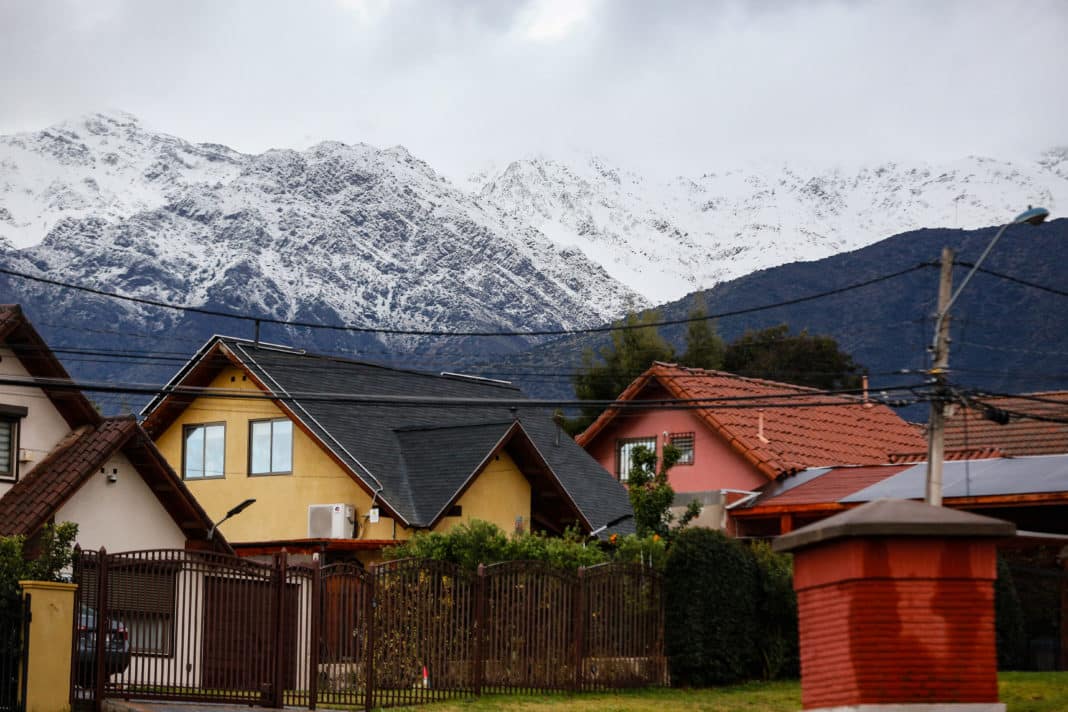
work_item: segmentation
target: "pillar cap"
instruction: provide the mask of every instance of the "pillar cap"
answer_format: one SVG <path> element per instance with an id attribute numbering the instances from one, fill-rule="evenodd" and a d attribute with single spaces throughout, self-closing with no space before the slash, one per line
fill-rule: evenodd
<path id="1" fill-rule="evenodd" d="M 773 550 L 781 552 L 793 551 L 819 543 L 847 537 L 882 537 L 891 536 L 940 538 L 945 537 L 1009 537 L 1015 535 L 1016 527 L 1011 522 L 944 507 L 935 507 L 919 501 L 894 499 L 878 499 L 801 528 L 777 538 L 773 544 Z"/>

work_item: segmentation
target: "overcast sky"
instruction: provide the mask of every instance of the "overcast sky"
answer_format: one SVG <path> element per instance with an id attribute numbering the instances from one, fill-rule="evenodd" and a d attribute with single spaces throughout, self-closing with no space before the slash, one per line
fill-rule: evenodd
<path id="1" fill-rule="evenodd" d="M 694 172 L 761 159 L 946 159 L 973 153 L 1023 160 L 1052 145 L 1068 144 L 1068 3 L 1063 0 L 934 0 L 750 2 L 619 0 L 420 0 L 223 1 L 0 0 L 0 133 L 29 130 L 99 109 L 121 108 L 140 116 L 149 127 L 194 140 L 220 142 L 250 153 L 272 147 L 305 147 L 322 139 L 404 146 L 450 175 L 459 175 L 489 159 L 504 160 L 537 152 L 595 151 L 618 161 L 671 173 Z"/>

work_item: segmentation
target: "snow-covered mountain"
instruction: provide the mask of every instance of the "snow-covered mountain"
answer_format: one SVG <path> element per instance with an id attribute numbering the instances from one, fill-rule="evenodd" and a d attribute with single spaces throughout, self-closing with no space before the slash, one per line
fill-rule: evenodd
<path id="1" fill-rule="evenodd" d="M 603 266 L 608 273 L 658 304 L 760 269 L 792 262 L 817 259 L 863 247 L 895 234 L 925 227 L 976 228 L 1005 222 L 1030 204 L 1047 206 L 1055 216 L 1068 209 L 1068 149 L 1050 150 L 1035 160 L 1012 162 L 972 156 L 944 164 L 914 163 L 843 166 L 758 165 L 735 169 L 712 167 L 705 175 L 658 180 L 589 156 L 564 162 L 541 157 L 514 161 L 501 170 L 488 169 L 471 178 L 468 184 L 485 200 L 522 223 L 537 228 L 559 244 L 575 247 Z"/>
<path id="2" fill-rule="evenodd" d="M 619 316 L 629 308 L 668 301 L 755 270 L 801 260 L 812 260 L 869 245 L 890 235 L 927 226 L 969 228 L 1001 223 L 1029 204 L 1045 205 L 1056 215 L 1068 207 L 1068 148 L 1051 150 L 1035 160 L 1011 162 L 971 156 L 948 164 L 887 164 L 849 167 L 758 165 L 736 169 L 711 166 L 705 175 L 661 180 L 591 157 L 566 161 L 539 158 L 516 161 L 455 184 L 403 149 L 325 142 L 303 151 L 273 150 L 250 156 L 216 144 L 197 144 L 148 130 L 133 116 L 116 112 L 89 116 L 36 132 L 0 137 L 0 262 L 12 268 L 151 299 L 292 319 L 414 330 L 528 329 L 589 326 Z M 59 314 L 77 312 L 83 320 L 106 318 L 143 333 L 176 325 L 177 314 L 117 303 L 85 312 L 83 296 L 6 278 L 3 301 L 31 301 Z M 387 347 L 423 348 L 428 341 L 407 339 Z"/>
<path id="3" fill-rule="evenodd" d="M 274 150 L 247 156 L 220 146 L 190 143 L 148 131 L 129 114 L 99 114 L 34 133 L 0 138 L 0 238 L 9 244 L 0 257 L 8 267 L 136 296 L 284 318 L 400 329 L 520 329 L 588 326 L 618 315 L 643 300 L 574 248 L 560 247 L 536 229 L 511 219 L 449 182 L 400 146 L 383 150 L 361 144 L 321 143 L 304 151 Z M 122 320 L 161 323 L 159 312 L 116 303 Z M 33 297 L 75 300 L 71 295 L 48 297 L 44 288 L 23 283 L 7 301 Z"/>

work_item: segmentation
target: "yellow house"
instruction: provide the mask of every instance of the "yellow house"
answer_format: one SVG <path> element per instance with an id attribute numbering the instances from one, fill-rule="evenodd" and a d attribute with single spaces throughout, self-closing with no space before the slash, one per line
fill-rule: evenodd
<path id="1" fill-rule="evenodd" d="M 559 533 L 570 525 L 595 534 L 634 530 L 626 491 L 541 410 L 523 406 L 524 395 L 510 384 L 478 378 L 402 370 L 226 337 L 212 337 L 170 382 L 164 392 L 144 409 L 144 427 L 210 516 L 219 520 L 238 503 L 255 498 L 255 505 L 220 526 L 230 544 L 242 555 L 266 554 L 284 548 L 290 552 L 326 552 L 329 559 L 374 559 L 382 547 L 408 538 L 417 530 L 441 531 L 472 518 L 490 521 L 508 532 L 519 529 Z"/>

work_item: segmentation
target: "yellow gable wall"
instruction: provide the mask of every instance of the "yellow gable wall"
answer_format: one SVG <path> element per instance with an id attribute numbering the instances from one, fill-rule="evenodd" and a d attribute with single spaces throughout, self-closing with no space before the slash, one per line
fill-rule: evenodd
<path id="1" fill-rule="evenodd" d="M 524 530 L 529 531 L 531 499 L 530 485 L 512 458 L 504 451 L 494 458 L 456 503 L 462 508 L 461 517 L 443 517 L 435 528 L 436 531 L 444 531 L 462 522 L 479 519 L 493 523 L 510 535 L 514 530 L 517 517 L 522 517 Z"/>
<path id="2" fill-rule="evenodd" d="M 225 422 L 225 475 L 224 479 L 184 480 L 187 486 L 215 522 L 232 507 L 250 496 L 258 502 L 219 528 L 231 543 L 307 538 L 307 506 L 314 504 L 353 503 L 361 522 L 361 539 L 405 539 L 410 535 L 399 522 L 394 530 L 393 520 L 383 516 L 377 524 L 368 524 L 365 518 L 370 505 L 370 495 L 315 442 L 295 425 L 293 429 L 293 472 L 289 475 L 248 475 L 248 451 L 251 420 L 284 417 L 282 411 L 270 400 L 211 398 L 197 398 L 155 442 L 168 462 L 182 475 L 183 425 Z M 213 388 L 260 391 L 238 368 L 227 368 L 209 386 Z"/>

